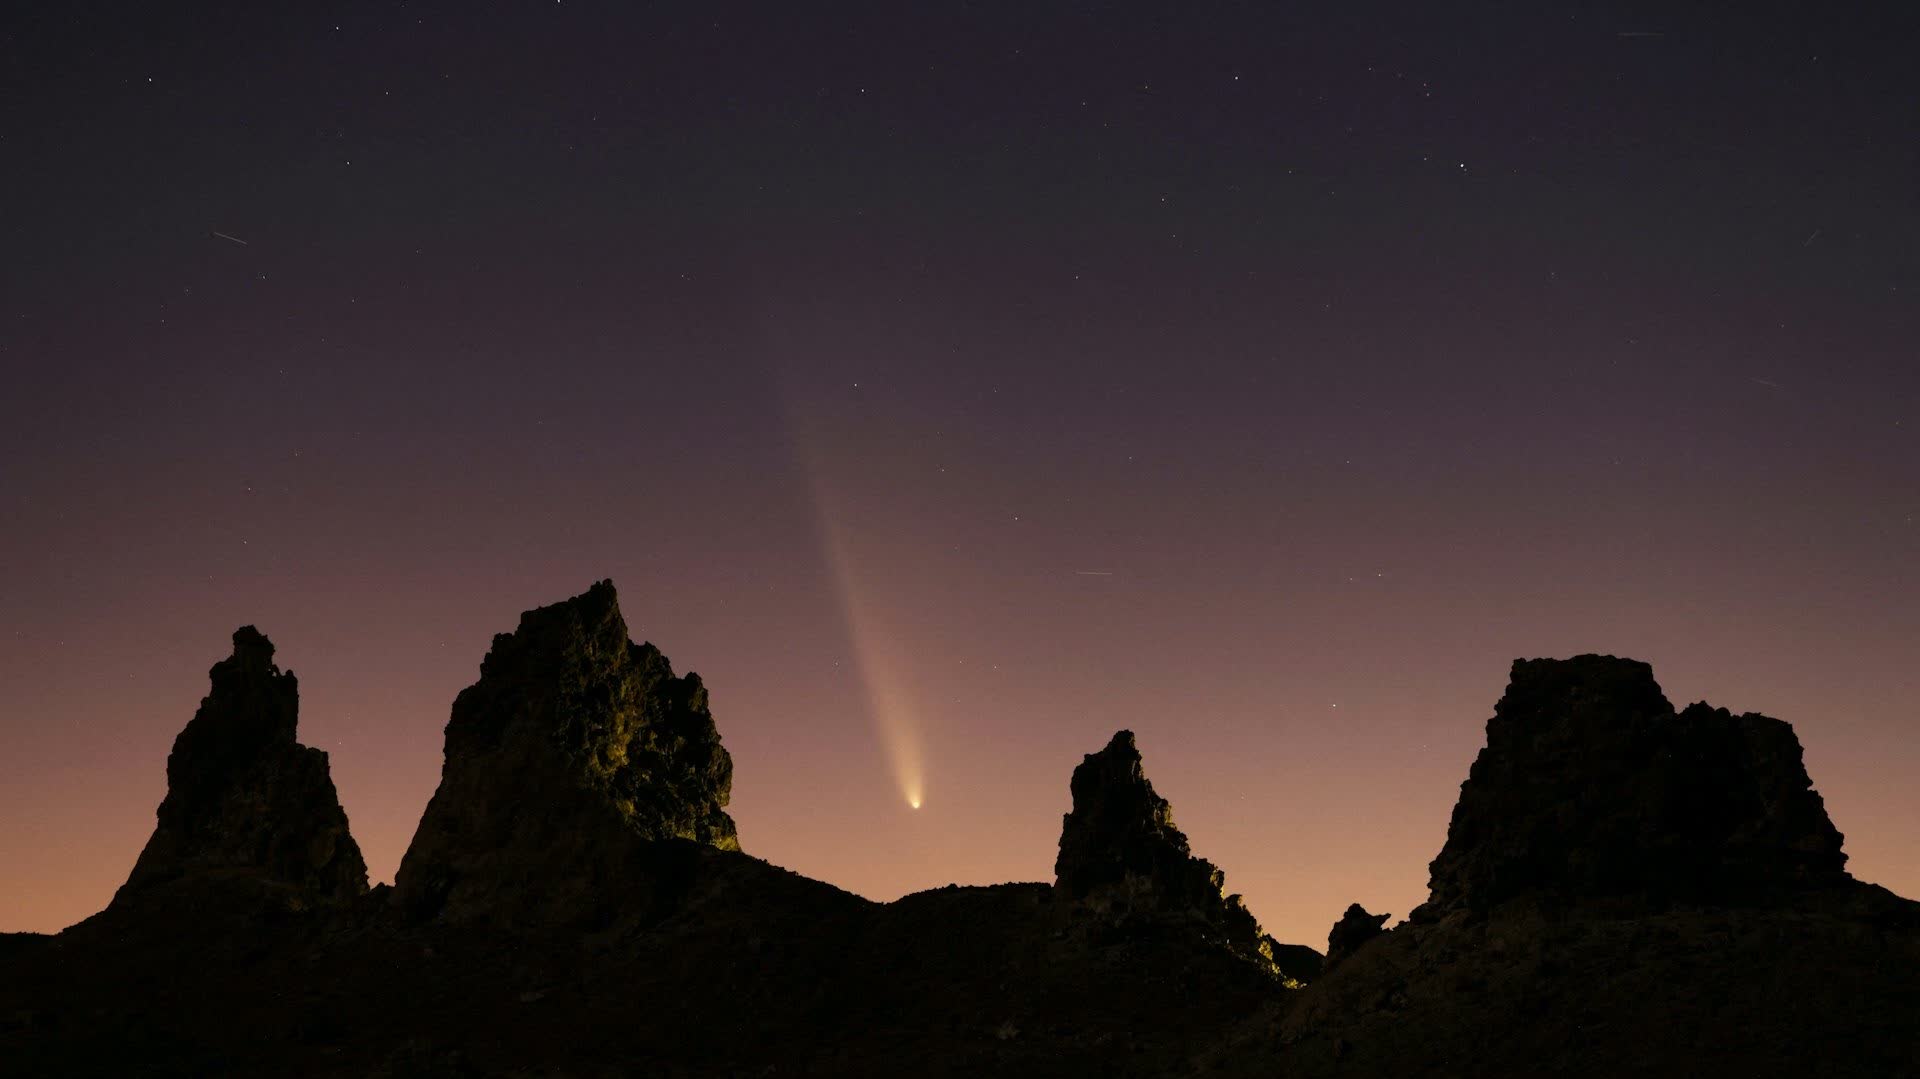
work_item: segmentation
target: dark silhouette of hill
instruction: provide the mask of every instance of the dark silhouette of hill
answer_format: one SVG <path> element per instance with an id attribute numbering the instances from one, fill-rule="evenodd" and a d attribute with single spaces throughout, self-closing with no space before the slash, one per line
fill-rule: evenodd
<path id="1" fill-rule="evenodd" d="M 1697 706 L 1675 713 L 1642 663 L 1596 656 L 1518 662 L 1455 812 L 1426 903 L 1394 929 L 1356 903 L 1330 934 L 1327 953 L 1273 941 L 1175 825 L 1127 731 L 1075 768 L 1054 882 L 943 888 L 877 904 L 752 858 L 725 813 L 732 771 L 696 675 L 677 676 L 657 648 L 631 642 L 611 584 L 524 615 L 453 705 L 444 773 L 394 886 L 370 890 L 320 754 L 293 743 L 297 696 L 263 636 L 245 628 L 173 752 L 154 837 L 110 908 L 55 937 L 0 933 L 0 1072 L 10 1075 L 540 1076 L 1153 1075 L 1920 1075 L 1920 906 L 1854 880 L 1787 724 Z"/>

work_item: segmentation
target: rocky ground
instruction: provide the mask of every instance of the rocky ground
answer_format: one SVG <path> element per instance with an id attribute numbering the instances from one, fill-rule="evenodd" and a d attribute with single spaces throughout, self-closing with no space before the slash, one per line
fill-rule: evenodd
<path id="1" fill-rule="evenodd" d="M 1192 853 L 1126 731 L 1075 769 L 1055 882 L 940 889 L 878 905 L 743 854 L 726 807 L 732 773 L 697 677 L 677 677 L 659 650 L 629 640 L 610 584 L 523 617 L 454 706 L 445 774 L 396 886 L 369 889 L 320 753 L 294 742 L 298 693 L 262 635 L 243 629 L 168 763 L 170 786 L 153 840 L 109 909 L 55 937 L 0 933 L 0 1075 L 544 1076 L 1177 1075 L 1920 1075 L 1920 906 L 1854 881 L 1786 723 L 1698 706 L 1675 712 L 1643 664 L 1603 657 L 1518 662 L 1435 863 L 1430 900 L 1400 925 L 1355 906 L 1330 933 L 1327 954 L 1267 937 L 1212 864 Z"/>
<path id="2" fill-rule="evenodd" d="M 1042 884 L 936 890 L 878 906 L 737 854 L 685 847 L 677 851 L 695 897 L 657 925 L 609 936 L 498 931 L 406 921 L 379 896 L 343 910 L 297 911 L 248 884 L 152 895 L 141 909 L 117 909 L 5 959 L 12 972 L 0 994 L 0 1055 L 23 1075 L 518 1075 L 897 1075 L 905 1061 L 920 1075 L 1157 1075 L 1181 1069 L 1197 1043 L 1226 1038 L 1276 992 L 1272 978 L 1243 959 L 1169 934 L 1088 939 L 1070 931 L 1073 914 Z"/>

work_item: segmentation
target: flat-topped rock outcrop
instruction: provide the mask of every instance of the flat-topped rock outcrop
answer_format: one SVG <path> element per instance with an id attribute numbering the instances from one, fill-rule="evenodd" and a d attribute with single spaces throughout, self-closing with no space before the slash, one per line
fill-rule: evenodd
<path id="1" fill-rule="evenodd" d="M 1516 660 L 1510 684 L 1487 725 L 1487 741 L 1461 789 L 1443 849 L 1430 866 L 1430 898 L 1413 920 L 1431 919 L 1456 910 L 1482 910 L 1527 894 L 1650 902 L 1721 902 L 1847 882 L 1842 842 L 1805 770 L 1800 743 L 1787 723 L 1756 714 L 1737 715 L 1697 703 L 1676 714 L 1644 662 L 1584 654 L 1567 660 Z"/>

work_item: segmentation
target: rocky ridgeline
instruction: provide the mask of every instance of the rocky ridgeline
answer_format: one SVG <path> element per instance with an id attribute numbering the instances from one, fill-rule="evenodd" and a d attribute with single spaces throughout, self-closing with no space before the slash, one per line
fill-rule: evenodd
<path id="1" fill-rule="evenodd" d="M 1517 660 L 1509 686 L 1487 725 L 1487 742 L 1461 789 L 1443 849 L 1431 864 L 1430 899 L 1411 917 L 1430 921 L 1457 911 L 1482 912 L 1519 896 L 1540 895 L 1658 905 L 1670 902 L 1722 903 L 1847 882 L 1841 840 L 1803 766 L 1801 746 L 1788 723 L 1755 714 L 1736 715 L 1698 703 L 1676 714 L 1644 662 L 1586 654 L 1566 660 Z"/>
<path id="2" fill-rule="evenodd" d="M 295 675 L 274 665 L 274 645 L 251 625 L 234 632 L 232 655 L 210 668 L 211 690 L 175 741 L 167 763 L 168 791 L 157 811 L 157 826 L 113 903 L 120 907 L 148 890 L 177 881 L 212 877 L 241 878 L 293 888 L 306 897 L 324 901 L 349 899 L 368 891 L 366 867 L 332 783 L 326 752 L 296 743 L 298 692 Z"/>
<path id="3" fill-rule="evenodd" d="M 660 1074 L 895 1074 L 904 1059 L 930 1074 L 1325 1076 L 1486 1075 L 1911 1075 L 1920 986 L 1920 906 L 1847 877 L 1839 842 L 1785 723 L 1698 706 L 1675 713 L 1642 663 L 1597 656 L 1519 662 L 1459 800 L 1426 904 L 1396 928 L 1355 903 L 1331 930 L 1326 955 L 1268 938 L 1213 864 L 1194 855 L 1125 730 L 1074 769 L 1053 884 L 944 887 L 878 905 L 742 855 L 726 807 L 732 775 L 698 680 L 629 638 L 609 583 L 525 614 L 452 707 L 442 779 L 389 896 L 355 902 L 367 880 L 320 752 L 296 744 L 297 686 L 262 635 L 244 628 L 172 753 L 158 827 L 112 909 L 53 938 L 0 935 L 0 1060 L 20 1074 L 617 1074 L 641 1059 Z"/>
<path id="4" fill-rule="evenodd" d="M 1279 946 L 1284 969 L 1275 967 L 1277 945 L 1261 928 L 1239 895 L 1225 895 L 1223 870 L 1191 853 L 1188 838 L 1173 822 L 1170 804 L 1156 792 L 1146 776 L 1132 731 L 1117 732 L 1103 750 L 1086 756 L 1071 776 L 1072 809 L 1064 818 L 1056 866 L 1055 891 L 1096 922 L 1121 927 L 1169 927 L 1198 929 L 1240 954 L 1303 982 L 1318 971 L 1318 954 L 1300 946 Z"/>
<path id="5" fill-rule="evenodd" d="M 524 613 L 515 632 L 496 636 L 477 682 L 457 695 L 448 725 L 442 778 L 396 875 L 396 895 L 404 908 L 418 916 L 507 925 L 557 925 L 608 919 L 649 871 L 637 863 L 659 854 L 643 848 L 652 841 L 681 841 L 734 852 L 740 849 L 734 823 L 724 809 L 730 797 L 732 766 L 709 713 L 706 689 L 695 674 L 677 677 L 659 649 L 630 641 L 611 582 L 602 581 L 578 597 Z"/>

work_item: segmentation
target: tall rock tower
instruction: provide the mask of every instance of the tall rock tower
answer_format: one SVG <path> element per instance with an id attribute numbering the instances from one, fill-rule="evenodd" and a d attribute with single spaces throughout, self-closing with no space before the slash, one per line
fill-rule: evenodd
<path id="1" fill-rule="evenodd" d="M 707 692 L 696 674 L 677 678 L 659 649 L 630 641 L 612 583 L 603 580 L 578 597 L 524 613 L 515 632 L 496 636 L 477 682 L 458 694 L 448 725 L 442 778 L 398 871 L 395 887 L 402 905 L 417 916 L 503 925 L 554 925 L 606 918 L 625 899 L 620 892 L 645 876 L 646 845 L 677 840 L 737 852 L 735 824 L 726 812 L 733 767 L 708 710 Z"/>
<path id="2" fill-rule="evenodd" d="M 274 664 L 274 645 L 251 625 L 234 632 L 232 655 L 210 668 L 211 689 L 193 718 L 177 736 L 167 762 L 168 791 L 157 812 L 157 826 L 113 903 L 121 905 L 149 889 L 194 876 L 246 877 L 290 887 L 319 900 L 344 900 L 367 892 L 367 870 L 331 781 L 327 753 L 295 742 L 298 707 L 297 679 Z"/>

